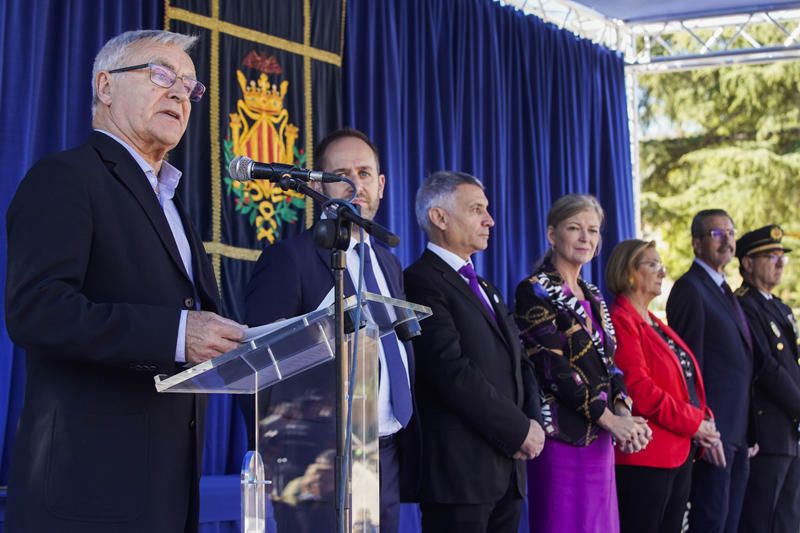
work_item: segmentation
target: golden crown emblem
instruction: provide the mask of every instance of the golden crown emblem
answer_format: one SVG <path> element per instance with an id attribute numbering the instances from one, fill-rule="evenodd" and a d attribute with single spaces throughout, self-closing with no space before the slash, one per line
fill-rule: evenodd
<path id="1" fill-rule="evenodd" d="M 289 82 L 285 80 L 281 82 L 280 87 L 270 83 L 266 74 L 262 73 L 257 80 L 251 80 L 248 82 L 245 76 L 241 71 L 237 70 L 237 78 L 242 91 L 243 97 L 246 104 L 251 110 L 271 114 L 279 114 L 283 108 L 283 103 L 285 95 L 287 94 Z"/>

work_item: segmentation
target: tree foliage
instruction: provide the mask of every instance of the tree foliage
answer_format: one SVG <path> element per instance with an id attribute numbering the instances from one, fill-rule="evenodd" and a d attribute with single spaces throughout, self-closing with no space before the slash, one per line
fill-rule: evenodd
<path id="1" fill-rule="evenodd" d="M 739 234 L 772 223 L 778 223 L 788 232 L 800 232 L 800 62 L 794 61 L 754 66 L 735 66 L 640 76 L 640 119 L 647 136 L 640 143 L 640 164 L 642 180 L 642 220 L 645 234 L 658 239 L 660 251 L 672 277 L 676 278 L 687 269 L 693 259 L 689 229 L 692 216 L 701 209 L 719 207 L 726 209 L 733 218 Z M 800 307 L 800 236 L 785 238 L 785 245 L 798 248 L 797 261 L 786 266 L 782 283 L 776 290 L 794 307 Z M 738 263 L 735 259 L 727 270 L 735 279 Z"/>

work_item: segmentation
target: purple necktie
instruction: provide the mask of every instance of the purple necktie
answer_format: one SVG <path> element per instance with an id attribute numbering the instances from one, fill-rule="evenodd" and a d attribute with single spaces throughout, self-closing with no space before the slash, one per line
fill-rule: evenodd
<path id="1" fill-rule="evenodd" d="M 381 341 L 389 379 L 390 393 L 392 408 L 395 417 L 402 426 L 406 427 L 413 411 L 409 382 L 400 351 L 396 335 L 393 333 L 382 336 Z M 355 248 L 357 252 L 363 246 L 364 266 L 364 282 L 368 291 L 380 296 L 381 292 L 374 271 L 368 243 L 358 243 Z M 384 304 L 373 302 L 367 302 L 373 320 L 382 328 L 392 328 L 392 322 Z"/>
<path id="2" fill-rule="evenodd" d="M 723 281 L 721 285 L 723 292 L 734 310 L 734 317 L 737 321 L 745 335 L 744 335 L 749 348 L 752 347 L 752 340 L 747 319 L 738 301 L 727 282 Z"/>
<path id="3" fill-rule="evenodd" d="M 476 273 L 471 263 L 467 263 L 458 270 L 461 275 L 467 278 L 470 288 L 494 320 L 497 321 L 495 313 L 492 307 L 482 292 L 480 286 Z"/>

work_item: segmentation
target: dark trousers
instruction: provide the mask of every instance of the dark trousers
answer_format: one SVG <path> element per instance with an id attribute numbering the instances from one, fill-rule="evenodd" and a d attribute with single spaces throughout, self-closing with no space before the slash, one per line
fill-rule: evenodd
<path id="1" fill-rule="evenodd" d="M 517 533 L 519 525 L 522 500 L 517 489 L 515 469 L 512 469 L 512 473 L 508 488 L 501 500 L 492 504 L 482 504 L 474 505 L 422 503 L 420 507 L 422 515 L 422 533 Z"/>
<path id="2" fill-rule="evenodd" d="M 379 439 L 380 490 L 380 533 L 397 533 L 399 528 L 400 503 L 399 484 L 399 465 L 397 439 L 393 436 Z"/>
<path id="3" fill-rule="evenodd" d="M 669 469 L 649 467 L 620 465 L 616 467 L 616 480 L 619 508 L 621 533 L 680 533 L 687 502 L 690 494 L 693 451 L 681 466 Z"/>
<path id="4" fill-rule="evenodd" d="M 734 446 L 724 442 L 726 468 L 716 467 L 704 460 L 697 460 L 692 473 L 691 508 L 689 516 L 690 533 L 737 533 L 748 478 L 749 468 L 748 450 L 746 446 Z"/>
<path id="5" fill-rule="evenodd" d="M 800 528 L 800 458 L 782 455 L 769 455 L 760 453 L 750 460 L 750 473 L 739 531 L 743 533 L 782 533 L 786 532 L 797 533 Z"/>

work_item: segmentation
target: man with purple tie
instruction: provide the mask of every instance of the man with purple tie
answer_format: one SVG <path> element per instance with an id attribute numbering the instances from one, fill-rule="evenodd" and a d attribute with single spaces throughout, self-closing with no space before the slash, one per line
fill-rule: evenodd
<path id="1" fill-rule="evenodd" d="M 669 324 L 681 337 L 695 354 L 705 385 L 708 405 L 713 412 L 722 443 L 722 449 L 709 448 L 695 464 L 692 476 L 690 530 L 710 533 L 737 532 L 749 472 L 748 441 L 749 410 L 753 372 L 752 342 L 749 327 L 742 309 L 725 279 L 724 269 L 736 252 L 735 227 L 731 218 L 723 209 L 710 209 L 698 212 L 691 224 L 692 246 L 696 257 L 689 270 L 677 280 L 669 296 L 666 308 Z"/>
<path id="2" fill-rule="evenodd" d="M 544 433 L 539 423 L 538 392 L 534 382 L 523 390 L 521 347 L 516 326 L 497 289 L 476 274 L 470 256 L 487 248 L 490 229 L 494 226 L 482 183 L 469 174 L 445 171 L 432 174 L 421 186 L 416 199 L 416 218 L 429 240 L 426 252 L 404 272 L 408 300 L 431 307 L 433 315 L 425 321 L 422 334 L 413 340 L 418 366 L 416 391 L 423 446 L 420 491 L 423 531 L 441 533 L 516 532 L 525 488 L 525 460 L 537 456 L 544 445 Z M 527 393 L 537 401 L 523 403 Z M 523 410 L 523 405 L 534 405 L 534 410 Z"/>

